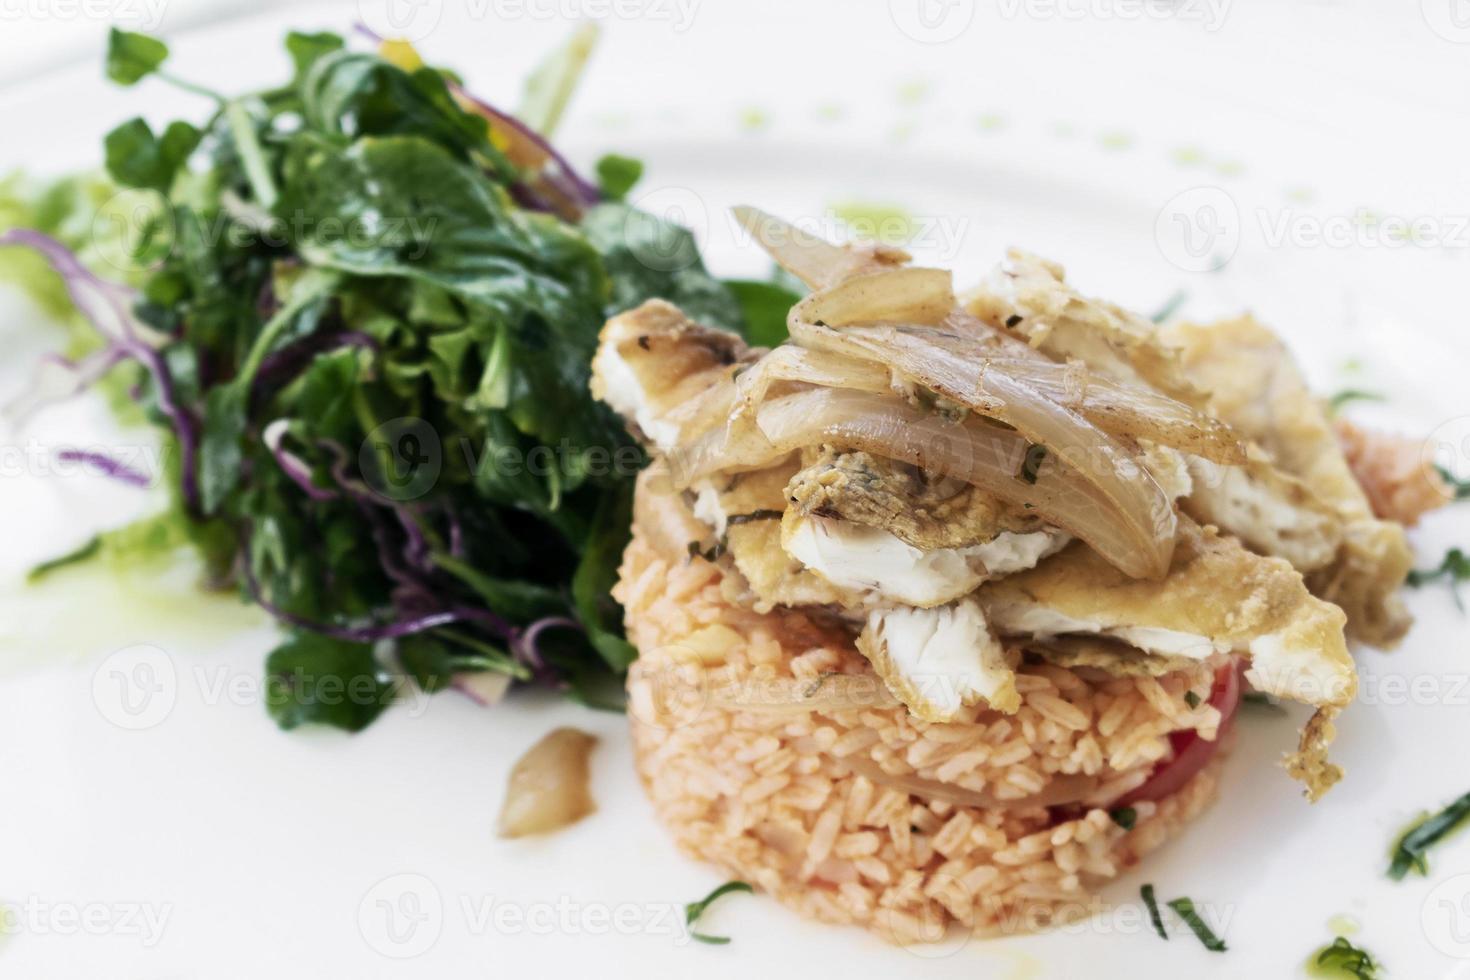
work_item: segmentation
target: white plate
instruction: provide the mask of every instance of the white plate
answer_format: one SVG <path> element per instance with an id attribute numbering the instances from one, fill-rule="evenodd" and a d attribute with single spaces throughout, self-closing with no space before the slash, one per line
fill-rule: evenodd
<path id="1" fill-rule="evenodd" d="M 14 933 L 0 945 L 0 969 L 20 977 L 440 977 L 478 974 L 773 975 L 1076 977 L 1296 975 L 1339 915 L 1361 922 L 1357 940 L 1403 977 L 1466 976 L 1470 945 L 1470 839 L 1436 848 L 1430 878 L 1391 883 L 1383 875 L 1389 841 L 1411 816 L 1470 790 L 1465 623 L 1441 588 L 1409 596 L 1420 623 L 1399 652 L 1360 651 L 1364 699 L 1343 719 L 1336 754 L 1350 776 L 1318 806 L 1308 806 L 1275 764 L 1303 717 L 1244 716 L 1219 803 L 1181 838 L 1106 892 L 1115 913 L 1055 934 L 909 950 L 796 918 L 768 899 L 730 898 L 707 927 L 735 938 L 726 948 L 686 944 L 676 924 L 681 906 L 722 879 L 674 851 L 638 788 L 622 721 L 529 695 L 487 712 L 454 695 L 398 708 L 360 736 L 277 732 L 266 719 L 255 686 L 273 633 L 259 613 L 190 591 L 186 574 L 114 584 L 96 575 L 0 592 L 0 806 L 6 838 L 0 894 Z M 843 200 L 901 204 L 916 221 L 921 255 L 975 279 L 1009 243 L 1065 261 L 1081 286 L 1148 311 L 1183 287 L 1197 316 L 1252 308 L 1289 337 L 1318 383 L 1384 389 L 1392 399 L 1362 417 L 1422 434 L 1465 412 L 1466 351 L 1458 334 L 1466 191 L 1450 177 L 1463 160 L 1461 98 L 1452 87 L 1458 51 L 1420 19 L 1299 7 L 1229 11 L 1220 31 L 1176 20 L 1048 17 L 1043 6 L 950 4 L 924 22 L 909 5 L 676 4 L 669 0 L 606 19 L 606 37 L 559 140 L 584 165 L 609 148 L 647 159 L 641 202 L 695 225 L 721 273 L 761 273 L 767 264 L 735 235 L 725 208 L 742 200 L 823 227 Z M 14 573 L 151 503 L 86 476 L 46 474 L 37 454 L 76 442 L 149 448 L 147 436 L 118 432 L 99 405 L 85 400 L 49 415 L 25 433 L 5 433 L 0 569 Z M 88 67 L 0 95 L 7 132 L 0 163 L 53 172 L 96 163 L 101 133 L 139 110 L 156 119 L 206 108 L 155 83 L 121 93 Z M 548 840 L 504 844 L 490 832 L 510 762 L 555 724 L 577 724 L 604 736 L 594 765 L 598 815 Z M 428 5 L 441 16 L 422 46 L 494 101 L 512 103 L 521 72 L 567 28 L 543 6 Z M 176 39 L 177 72 L 233 91 L 280 76 L 285 26 L 346 28 L 353 4 L 232 23 Z M 1231 946 L 1216 956 L 1179 931 L 1166 944 L 1149 930 L 1137 897 L 1142 882 L 1197 900 Z M 1344 247 L 1301 244 L 1311 228 L 1350 229 L 1356 208 L 1431 220 L 1447 246 L 1401 245 L 1371 229 Z M 55 338 L 17 297 L 5 296 L 6 389 Z M 1447 511 L 1414 534 L 1422 566 L 1470 535 L 1465 511 Z M 1219 273 L 1193 272 L 1168 203 L 1199 233 L 1220 230 L 1207 255 L 1234 254 Z M 1415 59 L 1413 91 L 1383 60 Z M 1284 220 L 1299 243 L 1275 241 Z"/>

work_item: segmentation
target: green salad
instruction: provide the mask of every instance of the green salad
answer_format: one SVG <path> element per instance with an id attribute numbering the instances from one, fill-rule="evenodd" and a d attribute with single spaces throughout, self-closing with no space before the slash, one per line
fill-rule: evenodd
<path id="1" fill-rule="evenodd" d="M 429 692 L 491 673 L 554 687 L 592 706 L 618 706 L 616 679 L 635 656 L 609 592 L 628 533 L 633 479 L 645 459 L 607 409 L 588 395 L 588 365 L 605 317 L 660 295 L 707 322 L 744 330 L 748 306 L 760 334 L 782 329 L 767 283 L 724 284 L 706 272 L 691 234 L 622 201 L 642 172 L 638 160 L 608 155 L 587 181 L 546 141 L 591 43 L 582 33 L 535 73 L 519 119 L 472 96 L 452 72 L 423 65 L 408 44 L 325 34 L 290 34 L 285 43 L 295 70 L 274 89 L 224 96 L 168 72 L 166 45 L 146 35 L 112 31 L 106 72 L 119 85 L 175 83 L 200 97 L 199 115 L 158 127 L 136 117 L 105 137 L 105 177 L 71 178 L 33 193 L 17 178 L 0 185 L 1 264 L 79 332 L 67 351 L 42 366 L 20 404 L 29 412 L 102 381 L 122 408 L 162 429 L 172 504 L 167 512 L 101 536 L 36 570 L 38 575 L 103 554 L 128 561 L 190 543 L 201 552 L 211 587 L 232 588 L 270 613 L 288 634 L 266 662 L 270 713 L 285 728 L 312 721 L 357 731 L 374 720 L 407 677 Z M 100 453 L 71 454 L 126 483 L 151 479 Z"/>

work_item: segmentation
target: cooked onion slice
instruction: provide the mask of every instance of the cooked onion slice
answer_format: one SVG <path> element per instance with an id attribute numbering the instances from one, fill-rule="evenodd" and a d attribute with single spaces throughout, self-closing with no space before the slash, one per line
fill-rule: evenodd
<path id="1" fill-rule="evenodd" d="M 803 323 L 834 326 L 891 321 L 935 325 L 942 323 L 956 307 L 951 272 L 937 269 L 904 267 L 874 272 L 848 279 L 834 286 L 808 296 L 795 305 L 787 316 L 793 339 L 799 340 L 797 327 Z"/>
<path id="2" fill-rule="evenodd" d="M 914 775 L 895 775 L 887 773 L 875 760 L 859 757 L 849 757 L 842 760 L 854 772 L 877 784 L 905 791 L 923 802 L 942 801 L 955 805 L 989 810 L 1000 809 L 1025 809 L 1076 804 L 1087 800 L 1096 790 L 1101 781 L 1096 777 L 1083 774 L 1054 774 L 1044 789 L 1028 796 L 1006 799 L 996 795 Z"/>
<path id="3" fill-rule="evenodd" d="M 887 368 L 872 362 L 825 351 L 784 344 L 767 354 L 753 367 L 736 378 L 736 411 L 743 413 L 753 412 L 756 406 L 765 399 L 772 385 L 782 381 L 797 381 L 822 387 L 849 389 L 881 394 L 892 390 L 892 374 Z"/>
<path id="4" fill-rule="evenodd" d="M 596 810 L 589 789 L 589 756 L 597 741 L 596 737 L 572 728 L 557 728 L 531 747 L 515 764 L 509 777 L 507 793 L 499 818 L 499 837 L 512 838 L 551 832 L 576 822 Z"/>
<path id="5" fill-rule="evenodd" d="M 998 346 L 987 339 L 948 329 L 902 324 L 856 325 L 839 329 L 810 323 L 793 324 L 793 338 L 808 346 L 882 364 L 932 391 L 1027 430 L 1006 412 L 1039 403 L 1072 411 L 1104 433 L 1141 438 L 1230 465 L 1245 462 L 1245 451 L 1228 426 L 1158 392 L 1089 375 L 1084 368 L 1038 359 L 995 356 Z M 1091 432 L 1078 429 L 1079 434 L 1093 439 Z M 1127 452 L 1114 444 L 1114 452 Z"/>
<path id="6" fill-rule="evenodd" d="M 834 285 L 853 276 L 906 263 L 910 257 L 902 250 L 886 246 L 839 246 L 828 242 L 818 236 L 802 230 L 782 219 L 749 206 L 736 206 L 733 211 L 738 223 L 784 269 L 812 288 L 820 289 Z"/>
<path id="7" fill-rule="evenodd" d="M 762 468 L 798 448 L 825 444 L 866 451 L 969 482 L 1007 502 L 1033 509 L 1040 519 L 1074 533 L 1126 574 L 1137 577 L 1158 576 L 1168 569 L 1176 533 L 1173 507 L 1157 485 L 1137 467 L 1132 475 L 1099 465 L 1088 479 L 1076 469 L 1074 460 L 1048 457 L 1025 479 L 1021 478 L 1030 443 L 1015 431 L 974 418 L 958 422 L 895 397 L 850 390 L 817 388 L 769 400 L 757 409 L 755 426 L 715 429 L 668 458 L 675 484 L 682 487 L 716 472 Z"/>

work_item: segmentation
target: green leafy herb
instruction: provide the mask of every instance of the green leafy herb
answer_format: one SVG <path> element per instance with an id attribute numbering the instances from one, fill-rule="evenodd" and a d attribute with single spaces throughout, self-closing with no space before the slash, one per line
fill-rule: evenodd
<path id="1" fill-rule="evenodd" d="M 727 526 L 739 526 L 745 524 L 762 521 L 779 520 L 783 517 L 783 512 L 771 509 L 760 509 L 746 513 L 730 515 L 727 520 Z"/>
<path id="2" fill-rule="evenodd" d="M 181 80 L 162 71 L 161 67 L 169 55 L 169 49 L 162 41 L 147 35 L 114 28 L 110 30 L 106 61 L 106 76 L 119 85 L 131 86 L 151 75 L 155 75 L 184 90 L 219 101 L 224 101 L 218 94 L 204 87 Z"/>
<path id="3" fill-rule="evenodd" d="M 1312 961 L 1320 971 L 1336 971 L 1339 975 L 1355 977 L 1359 980 L 1379 980 L 1381 965 L 1366 951 L 1355 946 L 1346 937 L 1337 937 L 1333 943 L 1320 951 Z"/>
<path id="4" fill-rule="evenodd" d="M 1285 708 L 1264 692 L 1251 691 L 1242 694 L 1242 703 L 1275 714 L 1286 714 Z"/>
<path id="5" fill-rule="evenodd" d="M 728 280 L 724 283 L 734 295 L 742 310 L 746 337 L 753 345 L 771 347 L 777 346 L 787 339 L 787 316 L 792 307 L 802 299 L 801 294 L 780 283 L 755 280 Z"/>
<path id="6" fill-rule="evenodd" d="M 1347 405 L 1356 402 L 1381 402 L 1385 400 L 1382 394 L 1366 390 L 1349 388 L 1337 392 L 1330 397 L 1328 401 L 1329 415 L 1336 415 Z"/>
<path id="7" fill-rule="evenodd" d="M 685 909 L 685 918 L 686 926 L 693 927 L 712 903 L 724 895 L 735 892 L 753 893 L 752 886 L 742 881 L 729 881 L 715 889 L 702 900 L 686 904 Z M 730 943 L 729 937 L 713 936 L 691 931 L 691 938 L 703 943 L 715 945 L 721 945 Z"/>
<path id="8" fill-rule="evenodd" d="M 1192 710 L 1196 708 L 1203 702 L 1199 695 L 1192 691 L 1186 691 L 1184 697 L 1185 701 Z"/>
<path id="9" fill-rule="evenodd" d="M 1151 321 L 1155 323 L 1162 323 L 1172 318 L 1188 299 L 1188 294 L 1183 290 L 1177 290 L 1167 299 L 1163 305 L 1150 316 Z"/>
<path id="10" fill-rule="evenodd" d="M 201 133 L 188 122 L 177 121 L 169 125 L 162 137 L 156 137 L 146 122 L 139 117 L 114 129 L 105 139 L 105 157 L 108 174 L 122 186 L 156 190 L 166 192 L 178 171 L 200 142 Z"/>
<path id="11" fill-rule="evenodd" d="M 1018 476 L 1022 480 L 1027 483 L 1033 485 L 1037 482 L 1040 467 L 1047 454 L 1047 450 L 1045 446 L 1033 443 L 1028 443 L 1027 447 Z"/>
<path id="12" fill-rule="evenodd" d="M 1110 816 L 1114 823 L 1125 830 L 1131 830 L 1135 826 L 1137 818 L 1137 812 L 1135 808 L 1131 807 L 1122 807 L 1110 811 Z"/>
<path id="13" fill-rule="evenodd" d="M 812 698 L 819 692 L 829 678 L 837 675 L 838 671 L 824 671 L 811 682 L 802 690 L 802 696 L 806 698 Z"/>
<path id="14" fill-rule="evenodd" d="M 1435 470 L 1453 494 L 1453 499 L 1457 501 L 1470 500 L 1470 480 L 1460 480 L 1445 467 L 1436 465 Z"/>
<path id="15" fill-rule="evenodd" d="M 1457 586 L 1470 578 L 1470 558 L 1459 548 L 1451 548 L 1446 553 L 1439 566 L 1425 570 L 1411 570 L 1406 579 L 1408 586 L 1417 587 L 1446 579 L 1457 607 L 1463 609 Z"/>
<path id="16" fill-rule="evenodd" d="M 708 275 L 700 258 L 694 237 L 687 229 L 615 201 L 591 208 L 582 221 L 582 231 L 603 256 L 604 264 L 613 282 L 608 313 L 622 312 L 653 296 L 664 298 L 699 322 L 729 329 L 743 328 L 741 307 L 728 288 Z"/>
<path id="17" fill-rule="evenodd" d="M 107 77 L 118 84 L 129 87 L 158 70 L 169 55 L 168 46 L 155 38 L 142 34 L 113 28 L 110 32 L 106 64 Z"/>
<path id="18" fill-rule="evenodd" d="M 1141 896 L 1148 911 L 1153 928 L 1161 938 L 1167 940 L 1168 936 L 1164 926 L 1159 908 L 1156 899 L 1153 884 L 1144 884 L 1141 888 Z"/>
<path id="19" fill-rule="evenodd" d="M 1227 948 L 1225 943 L 1218 938 L 1197 912 L 1191 899 L 1183 897 L 1167 902 L 1168 906 L 1186 923 L 1207 950 L 1214 952 L 1224 952 Z"/>
<path id="20" fill-rule="evenodd" d="M 712 325 L 741 329 L 742 303 L 705 269 L 690 231 L 600 195 L 565 166 L 516 166 L 502 147 L 529 138 L 504 115 L 463 95 L 449 72 L 350 48 L 339 35 L 293 33 L 285 41 L 293 68 L 275 87 L 219 101 L 200 117 L 156 126 L 133 118 L 107 135 L 105 160 L 112 182 L 76 180 L 32 196 L 12 181 L 0 182 L 0 226 L 41 230 L 138 292 L 128 312 L 161 347 L 123 350 L 141 414 L 164 430 L 173 506 L 146 528 L 124 529 L 35 570 L 39 577 L 84 560 L 132 561 L 192 543 L 215 585 L 233 585 L 276 617 L 289 634 L 267 662 L 270 715 L 284 728 L 317 722 L 356 731 L 378 717 L 403 674 L 436 691 L 462 671 L 491 670 L 546 684 L 594 707 L 619 708 L 620 677 L 635 656 L 609 593 L 628 534 L 632 484 L 646 458 L 610 411 L 588 392 L 589 362 L 605 317 L 660 295 Z M 108 76 L 128 86 L 152 74 L 218 99 L 165 73 L 167 46 L 143 35 L 114 30 L 108 49 Z M 590 36 L 583 31 L 553 69 L 538 75 L 526 102 L 544 129 L 560 116 Z M 0 248 L 0 275 L 26 280 L 51 309 L 71 312 L 59 282 Z M 149 201 L 124 248 L 95 230 L 116 197 Z M 631 166 L 611 168 L 626 183 Z"/>
<path id="21" fill-rule="evenodd" d="M 1395 844 L 1391 854 L 1391 862 L 1388 873 L 1393 880 L 1401 880 L 1412 871 L 1420 875 L 1428 875 L 1427 851 L 1434 845 L 1461 827 L 1470 817 L 1470 793 L 1466 793 L 1437 813 L 1426 816 L 1402 834 Z"/>
<path id="22" fill-rule="evenodd" d="M 28 572 L 27 582 L 35 583 L 73 566 L 94 561 L 114 566 L 137 566 L 166 559 L 191 543 L 190 528 L 177 512 L 167 511 L 163 513 L 143 518 L 131 524 L 93 536 L 72 551 L 36 565 Z"/>
<path id="23" fill-rule="evenodd" d="M 102 536 L 94 535 L 81 545 L 71 551 L 40 563 L 30 569 L 27 574 L 27 582 L 33 584 L 41 580 L 53 572 L 75 565 L 86 562 L 100 554 L 102 547 Z"/>
<path id="24" fill-rule="evenodd" d="M 595 165 L 595 170 L 601 191 L 606 198 L 613 201 L 623 201 L 641 178 L 644 171 L 644 165 L 640 160 L 616 154 L 607 154 L 600 158 Z"/>
<path id="25" fill-rule="evenodd" d="M 276 648 L 266 660 L 266 702 L 269 713 L 281 728 L 289 730 L 306 723 L 324 724 L 354 732 L 369 725 L 387 706 L 392 689 L 375 659 L 370 644 L 347 642 L 313 634 L 302 634 Z"/>

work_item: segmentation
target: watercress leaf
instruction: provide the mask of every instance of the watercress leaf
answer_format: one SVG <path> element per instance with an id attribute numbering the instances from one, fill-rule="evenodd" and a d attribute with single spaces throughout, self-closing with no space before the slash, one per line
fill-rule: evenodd
<path id="1" fill-rule="evenodd" d="M 600 158 L 594 166 L 600 189 L 604 197 L 612 201 L 623 201 L 642 176 L 644 171 L 644 164 L 638 159 L 616 154 L 607 154 Z"/>
<path id="2" fill-rule="evenodd" d="M 711 325 L 738 330 L 744 325 L 740 305 L 729 289 L 705 270 L 693 234 L 686 228 L 621 203 L 611 202 L 592 207 L 583 217 L 582 230 L 603 255 L 613 286 L 607 311 L 609 315 L 630 309 L 651 298 L 662 298 L 680 307 L 692 318 Z"/>
<path id="3" fill-rule="evenodd" d="M 285 44 L 295 66 L 297 82 L 302 80 L 320 58 L 344 47 L 344 40 L 338 35 L 328 32 L 306 33 L 293 31 L 288 34 Z"/>
<path id="4" fill-rule="evenodd" d="M 561 611 L 565 607 L 561 595 L 555 590 L 530 582 L 496 577 L 483 572 L 465 562 L 446 554 L 436 553 L 432 559 L 436 567 L 454 576 L 475 592 L 490 610 L 516 621 L 532 620 Z"/>
<path id="5" fill-rule="evenodd" d="M 200 142 L 201 133 L 188 122 L 177 121 L 170 124 L 160 139 L 142 118 L 136 118 L 118 126 L 105 137 L 105 165 L 110 176 L 123 186 L 167 192 L 180 169 Z"/>
<path id="6" fill-rule="evenodd" d="M 392 687 L 375 659 L 371 645 L 344 641 L 302 631 L 272 651 L 266 662 L 267 687 L 266 701 L 268 713 L 282 729 L 292 729 L 306 723 L 322 724 L 353 732 L 363 729 L 383 711 L 391 697 Z"/>
<path id="7" fill-rule="evenodd" d="M 619 563 L 630 536 L 632 505 L 632 483 L 625 483 L 616 490 L 603 495 L 589 535 L 583 546 L 582 557 L 572 580 L 572 595 L 578 618 L 587 632 L 589 641 L 611 668 L 618 671 L 625 670 L 637 656 L 636 651 L 621 635 L 618 625 L 622 620 L 622 609 L 609 594 L 617 579 Z"/>
<path id="8" fill-rule="evenodd" d="M 207 515 L 215 514 L 238 483 L 243 458 L 242 443 L 247 425 L 246 389 L 232 384 L 213 388 L 207 395 L 199 456 L 199 487 L 203 512 Z"/>
<path id="9" fill-rule="evenodd" d="M 112 28 L 110 32 L 106 62 L 106 73 L 108 78 L 121 85 L 130 86 L 156 71 L 168 57 L 169 50 L 164 42 L 144 34 Z"/>
<path id="10" fill-rule="evenodd" d="M 791 308 L 802 298 L 800 294 L 780 284 L 755 280 L 726 280 L 725 284 L 741 307 L 744 324 L 744 336 L 752 345 L 774 347 L 787 340 L 787 316 Z"/>
<path id="11" fill-rule="evenodd" d="M 348 139 L 379 136 L 420 136 L 462 159 L 481 158 L 497 173 L 509 177 L 514 171 L 491 141 L 489 123 L 483 116 L 467 111 L 455 100 L 442 73 L 428 67 L 408 72 L 373 54 L 341 50 L 320 54 L 297 85 L 302 107 L 311 129 L 330 136 Z"/>

